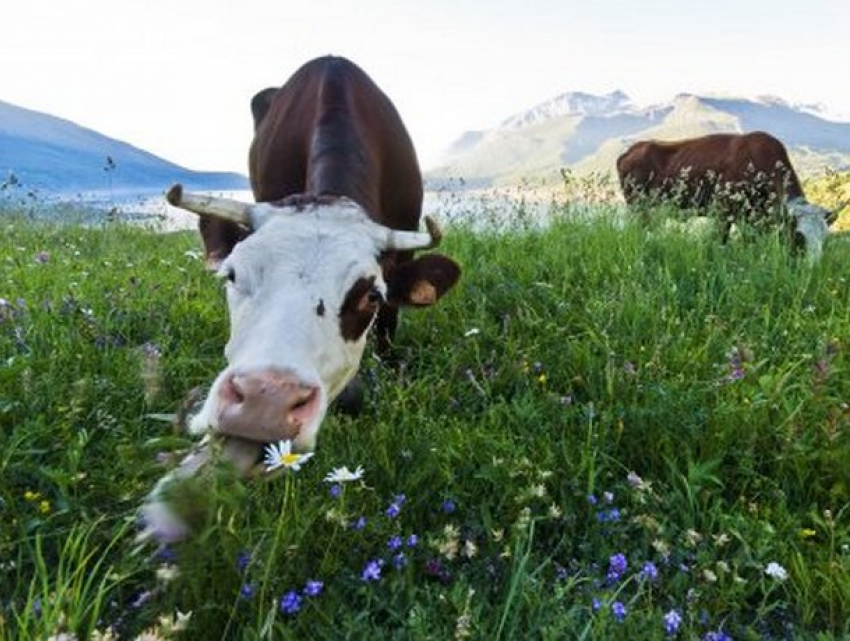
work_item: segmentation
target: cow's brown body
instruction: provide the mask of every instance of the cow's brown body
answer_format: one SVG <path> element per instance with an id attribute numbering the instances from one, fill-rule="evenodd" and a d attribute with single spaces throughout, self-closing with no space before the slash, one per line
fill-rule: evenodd
<path id="1" fill-rule="evenodd" d="M 423 192 L 421 175 L 413 144 L 395 108 L 389 99 L 359 67 L 343 58 L 329 56 L 310 61 L 299 69 L 280 89 L 265 89 L 255 96 L 251 105 L 255 127 L 255 137 L 249 153 L 249 174 L 255 199 L 259 202 L 308 203 L 322 196 L 344 196 L 358 203 L 375 222 L 394 229 L 415 230 L 419 226 Z M 229 253 L 235 243 L 244 237 L 245 231 L 234 224 L 206 218 L 200 222 L 209 258 L 213 262 Z M 381 309 L 377 321 L 379 352 L 387 352 L 397 323 L 397 307 L 386 306 Z M 387 252 L 380 258 L 385 277 L 389 283 L 395 271 L 412 258 L 412 252 Z"/>
<path id="2" fill-rule="evenodd" d="M 803 197 L 802 189 L 783 143 L 763 131 L 744 134 L 713 134 L 698 138 L 668 142 L 646 141 L 637 142 L 617 159 L 617 171 L 626 202 L 631 205 L 647 199 L 673 200 L 678 206 L 704 208 L 713 203 L 732 217 L 756 218 L 771 214 L 789 200 Z"/>

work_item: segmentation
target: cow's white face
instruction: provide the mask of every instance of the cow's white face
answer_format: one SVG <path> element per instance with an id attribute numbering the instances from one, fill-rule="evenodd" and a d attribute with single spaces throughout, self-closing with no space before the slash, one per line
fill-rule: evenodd
<path id="1" fill-rule="evenodd" d="M 296 450 L 314 449 L 318 429 L 329 404 L 355 375 L 363 353 L 368 330 L 388 292 L 378 260 L 382 248 L 374 235 L 374 224 L 369 222 L 357 205 L 344 200 L 301 212 L 281 212 L 269 205 L 251 236 L 236 245 L 217 272 L 225 283 L 230 320 L 230 337 L 225 350 L 228 365 L 217 377 L 199 414 L 192 419 L 190 429 L 196 433 L 208 430 L 266 443 L 282 439 L 293 439 Z"/>
<path id="2" fill-rule="evenodd" d="M 788 210 L 794 222 L 794 231 L 795 243 L 803 244 L 808 260 L 815 261 L 820 258 L 824 242 L 828 233 L 828 220 L 831 215 L 831 211 L 800 198 L 788 201 Z"/>

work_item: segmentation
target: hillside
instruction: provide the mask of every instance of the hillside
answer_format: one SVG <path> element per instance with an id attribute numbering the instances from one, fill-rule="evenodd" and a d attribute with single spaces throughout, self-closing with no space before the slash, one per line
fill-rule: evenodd
<path id="1" fill-rule="evenodd" d="M 630 144 L 641 139 L 678 139 L 725 131 L 734 132 L 765 130 L 777 136 L 788 146 L 794 163 L 802 175 L 822 174 L 827 169 L 850 168 L 850 123 L 830 121 L 814 107 L 792 105 L 778 98 L 717 98 L 680 94 L 667 103 L 645 107 L 635 105 L 624 93 L 617 91 L 600 97 L 578 92 L 566 93 L 506 120 L 495 129 L 465 133 L 449 148 L 441 165 L 426 175 L 432 184 L 440 184 L 448 179 L 462 178 L 468 186 L 484 188 L 512 184 L 524 179 L 552 178 L 566 167 L 579 174 L 613 172 L 616 157 Z"/>
<path id="2" fill-rule="evenodd" d="M 51 193 L 70 193 L 106 190 L 125 191 L 141 191 L 160 190 L 171 183 L 179 181 L 194 189 L 244 189 L 247 185 L 246 178 L 236 173 L 224 172 L 196 172 L 172 163 L 127 143 L 116 140 L 67 120 L 0 101 L 0 184 L 12 182 L 29 190 Z"/>

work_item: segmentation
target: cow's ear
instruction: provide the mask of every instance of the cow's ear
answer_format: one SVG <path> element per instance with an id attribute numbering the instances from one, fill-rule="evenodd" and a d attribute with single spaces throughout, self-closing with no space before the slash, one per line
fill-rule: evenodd
<path id="1" fill-rule="evenodd" d="M 395 305 L 428 306 L 440 299 L 459 279 L 461 272 L 460 266 L 452 260 L 440 254 L 429 254 L 400 264 L 394 269 L 388 284 L 388 303 Z"/>
<path id="2" fill-rule="evenodd" d="M 278 88 L 270 87 L 259 92 L 252 98 L 251 105 L 251 109 L 254 122 L 254 126 L 255 132 L 263 120 L 269 109 L 273 98 L 277 94 Z"/>
<path id="3" fill-rule="evenodd" d="M 222 262 L 230 253 L 235 245 L 251 233 L 248 229 L 237 224 L 208 216 L 201 215 L 199 221 L 199 230 L 204 244 L 206 265 L 209 270 L 216 271 Z"/>

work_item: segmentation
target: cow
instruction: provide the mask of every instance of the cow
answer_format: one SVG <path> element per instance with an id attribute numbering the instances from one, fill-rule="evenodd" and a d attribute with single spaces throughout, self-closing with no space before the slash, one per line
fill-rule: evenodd
<path id="1" fill-rule="evenodd" d="M 626 203 L 633 206 L 657 199 L 669 200 L 681 208 L 705 209 L 712 205 L 722 214 L 722 238 L 727 241 L 732 223 L 743 221 L 759 226 L 786 220 L 794 247 L 803 247 L 812 259 L 820 256 L 829 225 L 836 219 L 838 213 L 808 202 L 783 144 L 773 136 L 762 131 L 742 134 L 718 133 L 696 138 L 674 141 L 639 141 L 630 146 L 616 161 L 617 172 Z"/>
<path id="2" fill-rule="evenodd" d="M 166 195 L 170 204 L 200 214 L 199 226 L 207 262 L 225 283 L 231 333 L 225 348 L 226 366 L 216 377 L 198 413 L 188 422 L 191 433 L 222 435 L 225 454 L 244 470 L 260 459 L 264 444 L 289 439 L 295 452 L 313 451 L 329 403 L 355 378 L 363 353 L 369 328 L 375 325 L 379 355 L 390 351 L 400 306 L 426 307 L 437 302 L 457 281 L 462 269 L 452 260 L 435 252 L 414 258 L 414 250 L 435 248 L 442 235 L 434 222 L 426 217 L 427 232 L 418 232 L 423 194 L 422 179 L 413 144 L 392 102 L 363 70 L 345 58 L 328 56 L 307 62 L 279 89 L 264 89 L 251 102 L 255 131 L 249 154 L 249 176 L 256 204 L 189 193 L 176 184 Z M 156 488 L 142 515 L 156 534 L 179 539 L 186 531 L 158 500 L 168 476 Z M 171 475 L 171 479 L 193 475 L 209 459 L 209 452 L 195 452 Z"/>

